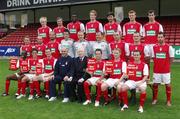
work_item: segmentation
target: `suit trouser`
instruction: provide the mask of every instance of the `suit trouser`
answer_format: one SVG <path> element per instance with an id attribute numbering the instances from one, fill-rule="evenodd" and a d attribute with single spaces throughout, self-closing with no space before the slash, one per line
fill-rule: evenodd
<path id="1" fill-rule="evenodd" d="M 50 83 L 50 97 L 56 97 L 56 84 L 62 83 L 61 82 L 63 81 L 64 88 L 64 98 L 69 98 L 70 92 L 70 82 L 66 81 L 64 81 L 63 80 L 63 77 L 58 77 L 54 78 L 54 80 L 51 80 Z"/>
<path id="2" fill-rule="evenodd" d="M 70 90 L 71 94 L 70 93 L 71 98 L 74 98 L 72 99 L 76 98 L 75 99 L 78 98 L 78 100 L 82 101 L 84 96 L 85 96 L 84 93 L 83 81 L 82 83 L 81 83 L 75 80 L 74 79 L 71 83 L 70 89 L 71 91 Z M 77 94 L 76 92 L 77 90 Z"/>

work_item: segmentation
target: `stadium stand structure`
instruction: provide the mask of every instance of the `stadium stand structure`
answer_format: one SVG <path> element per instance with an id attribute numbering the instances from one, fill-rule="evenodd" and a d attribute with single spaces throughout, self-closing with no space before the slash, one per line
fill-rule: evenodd
<path id="1" fill-rule="evenodd" d="M 30 24 L 26 26 L 27 27 L 17 29 L 17 30 L 5 36 L 1 39 L 0 40 L 0 46 L 19 46 L 23 45 L 23 37 L 27 35 L 29 36 L 31 40 L 31 44 L 34 45 L 37 43 L 36 40 L 37 34 L 37 30 L 39 26 L 40 28 L 39 24 Z M 162 17 L 157 19 L 163 26 L 166 38 L 166 42 L 170 44 L 171 45 L 180 45 L 180 17 Z M 144 25 L 147 21 L 149 19 L 145 18 L 139 18 L 136 20 Z M 56 25 L 56 23 L 49 23 L 48 26 L 49 26 L 53 29 Z M 128 21 L 127 20 L 126 18 L 121 24 L 122 27 L 124 23 Z M 103 24 L 107 22 L 105 20 L 101 20 L 101 21 Z M 83 23 L 86 23 L 88 21 L 83 21 Z M 65 26 L 69 22 L 65 22 Z M 0 35 L 1 37 L 1 32 Z M 142 41 L 143 43 L 143 38 Z"/>

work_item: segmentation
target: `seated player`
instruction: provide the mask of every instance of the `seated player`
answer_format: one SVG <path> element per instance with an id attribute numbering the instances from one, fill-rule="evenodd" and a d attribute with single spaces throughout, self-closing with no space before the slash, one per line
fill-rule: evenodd
<path id="1" fill-rule="evenodd" d="M 28 72 L 28 64 L 27 53 L 26 51 L 22 51 L 21 53 L 21 57 L 17 62 L 16 67 L 20 69 L 20 72 L 9 75 L 6 77 L 5 87 L 5 91 L 2 95 L 2 96 L 6 96 L 9 95 L 9 91 L 10 83 L 11 80 L 18 81 L 18 90 L 16 94 L 14 95 L 18 96 L 20 94 L 21 86 L 21 79 L 24 75 L 24 74 Z"/>
<path id="2" fill-rule="evenodd" d="M 122 85 L 120 90 L 118 91 L 121 92 L 122 92 L 122 97 L 124 105 L 121 109 L 121 111 L 125 111 L 123 110 L 128 109 L 128 95 L 127 91 L 129 90 L 136 89 L 137 92 L 137 89 L 140 93 L 140 102 L 138 111 L 139 113 L 143 113 L 143 108 L 146 96 L 146 90 L 147 86 L 146 82 L 148 79 L 149 72 L 147 64 L 146 64 L 140 60 L 141 54 L 141 52 L 137 50 L 136 49 L 133 53 L 134 60 L 133 62 L 129 62 L 127 66 L 127 74 L 128 80 Z"/>
<path id="3" fill-rule="evenodd" d="M 96 70 L 92 73 L 91 73 L 87 71 L 91 76 L 91 78 L 87 79 L 84 83 L 84 91 L 86 96 L 86 100 L 83 104 L 83 105 L 87 105 L 91 103 L 91 99 L 89 86 L 95 86 L 100 87 L 101 84 L 103 79 L 104 79 L 104 73 L 103 75 L 104 69 L 104 61 L 102 61 L 102 50 L 98 49 L 96 49 L 95 52 L 96 66 Z M 96 108 L 97 107 L 99 106 L 99 102 L 100 96 L 99 94 L 101 94 L 101 89 L 99 88 L 97 88 L 97 94 L 95 104 Z"/>
<path id="4" fill-rule="evenodd" d="M 40 63 L 40 61 L 37 57 L 38 50 L 34 48 L 32 50 L 32 57 L 33 58 L 29 59 L 29 65 L 28 63 L 29 67 L 29 73 L 24 76 L 21 81 L 22 82 L 21 86 L 22 84 L 22 90 L 21 95 L 17 96 L 17 99 L 22 99 L 20 98 L 27 96 L 25 95 L 26 93 L 26 83 L 29 82 L 30 94 L 28 100 L 30 100 L 34 99 L 33 94 L 34 96 L 34 89 L 33 78 L 36 74 L 36 66 L 39 61 Z M 37 95 L 38 98 L 40 95 Z"/>
<path id="5" fill-rule="evenodd" d="M 44 86 L 46 94 L 45 97 L 46 98 L 48 99 L 49 97 L 49 81 L 52 80 L 54 72 L 54 68 L 56 61 L 56 59 L 52 57 L 51 50 L 48 48 L 46 48 L 45 53 L 47 57 L 43 59 L 42 64 L 43 74 L 41 74 L 39 75 L 34 77 L 33 79 L 34 87 L 37 92 L 37 93 L 41 95 L 40 86 L 39 80 L 40 81 L 44 82 L 45 85 Z"/>
<path id="6" fill-rule="evenodd" d="M 104 106 L 105 105 L 107 105 L 110 101 L 109 97 L 108 96 L 108 90 L 106 89 L 110 88 L 114 88 L 112 87 L 116 88 L 119 83 L 123 83 L 124 82 L 123 79 L 125 78 L 126 74 L 126 69 L 127 65 L 126 62 L 122 61 L 120 57 L 121 55 L 121 50 L 119 48 L 115 48 L 113 51 L 114 59 L 114 67 L 112 75 L 111 73 L 108 79 L 102 83 L 101 88 L 101 90 L 104 96 L 105 100 Z"/>

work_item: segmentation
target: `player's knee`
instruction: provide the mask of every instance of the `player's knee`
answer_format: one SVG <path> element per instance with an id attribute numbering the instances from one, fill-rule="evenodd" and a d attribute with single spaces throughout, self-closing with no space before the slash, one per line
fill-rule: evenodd
<path id="1" fill-rule="evenodd" d="M 101 90 L 104 91 L 108 88 L 106 87 L 108 87 L 106 83 L 103 83 L 101 86 Z"/>
<path id="2" fill-rule="evenodd" d="M 117 91 L 120 92 L 122 87 L 123 86 L 119 84 L 117 87 Z"/>

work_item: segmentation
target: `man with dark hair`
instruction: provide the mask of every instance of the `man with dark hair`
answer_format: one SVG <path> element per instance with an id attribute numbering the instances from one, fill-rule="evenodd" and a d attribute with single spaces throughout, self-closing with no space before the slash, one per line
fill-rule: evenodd
<path id="1" fill-rule="evenodd" d="M 21 81 L 22 83 L 22 90 L 21 95 L 18 96 L 17 99 L 21 99 L 21 98 L 26 96 L 26 84 L 28 80 L 29 82 L 30 94 L 28 100 L 30 100 L 34 99 L 34 89 L 33 78 L 35 77 L 36 73 L 37 64 L 41 62 L 41 60 L 39 60 L 37 55 L 38 51 L 37 49 L 33 48 L 32 51 L 32 58 L 30 58 L 28 63 L 29 69 L 28 67 L 29 71 L 26 75 L 25 73 L 25 75 L 22 79 Z M 37 93 L 36 97 L 40 97 L 42 95 L 38 94 Z"/>
<path id="2" fill-rule="evenodd" d="M 120 24 L 116 23 L 114 19 L 114 13 L 113 12 L 109 12 L 107 15 L 107 18 L 109 22 L 104 25 L 104 31 L 106 39 L 107 42 L 110 43 L 114 41 L 113 33 L 114 34 L 116 32 L 118 32 L 121 36 L 122 32 Z"/>
<path id="3" fill-rule="evenodd" d="M 159 32 L 163 32 L 163 28 L 161 24 L 155 20 L 155 11 L 153 10 L 149 10 L 148 13 L 149 22 L 144 25 L 143 28 L 143 36 L 145 41 L 144 42 L 149 48 L 150 51 L 153 47 L 158 41 L 157 36 Z M 151 55 L 152 55 L 151 51 L 150 54 Z"/>
<path id="4" fill-rule="evenodd" d="M 164 33 L 163 32 L 159 32 L 158 35 L 158 44 L 154 45 L 152 51 L 152 57 L 154 61 L 153 77 L 153 100 L 152 104 L 155 105 L 157 103 L 158 87 L 159 84 L 164 83 L 166 88 L 166 89 L 167 103 L 166 101 L 167 106 L 171 106 L 171 79 L 170 68 L 172 61 L 173 63 L 174 55 L 174 51 L 172 47 L 166 43 L 165 44 L 165 40 Z"/>
<path id="5" fill-rule="evenodd" d="M 91 78 L 87 79 L 84 83 L 84 91 L 86 96 L 86 100 L 83 104 L 83 105 L 87 105 L 91 103 L 91 99 L 89 86 L 95 86 L 96 84 L 97 88 L 97 93 L 96 97 L 95 106 L 98 107 L 99 105 L 100 98 L 101 94 L 101 84 L 104 79 L 104 61 L 102 61 L 102 50 L 100 49 L 96 49 L 95 51 L 96 67 L 95 71 L 93 72 L 89 72 L 87 69 L 87 71 L 91 76 Z"/>
<path id="6" fill-rule="evenodd" d="M 27 53 L 26 51 L 22 51 L 21 53 L 21 57 L 17 62 L 16 67 L 20 69 L 20 72 L 13 74 L 9 75 L 6 77 L 5 86 L 5 91 L 2 95 L 2 96 L 6 96 L 9 95 L 9 90 L 10 82 L 11 80 L 18 81 L 18 89 L 16 94 L 15 94 L 16 96 L 20 95 L 21 85 L 21 79 L 23 78 L 24 74 L 28 72 L 29 71 L 28 68 L 28 64 Z"/>
<path id="7" fill-rule="evenodd" d="M 52 30 L 49 35 L 50 36 L 50 40 L 48 44 L 47 43 L 47 48 L 50 48 L 51 50 L 52 56 L 56 59 L 58 59 L 60 55 L 59 48 L 58 50 L 59 44 L 55 39 L 55 37 L 56 37 L 54 32 Z"/>
<path id="8" fill-rule="evenodd" d="M 32 49 L 31 41 L 29 37 L 30 36 L 25 36 L 23 39 L 24 45 L 22 45 L 20 49 L 20 54 L 22 51 L 26 51 L 27 53 L 27 58 L 31 58 L 32 57 L 31 53 Z"/>
<path id="9" fill-rule="evenodd" d="M 71 22 L 67 25 L 67 29 L 69 29 L 70 33 L 70 38 L 74 40 L 75 41 L 79 40 L 78 39 L 77 33 L 80 31 L 85 32 L 85 29 L 84 24 L 79 21 L 76 14 L 73 14 L 71 17 L 72 21 L 73 22 Z"/>
<path id="10" fill-rule="evenodd" d="M 141 61 L 141 51 L 137 50 L 134 50 L 133 54 L 134 60 L 133 62 L 129 62 L 127 66 L 127 74 L 128 80 L 120 87 L 122 88 L 118 88 L 119 91 L 117 92 L 122 92 L 122 97 L 124 105 L 121 109 L 121 111 L 125 111 L 123 110 L 128 109 L 128 95 L 127 91 L 130 90 L 135 89 L 139 91 L 140 91 L 140 102 L 138 111 L 139 113 L 143 113 L 143 108 L 146 97 L 146 90 L 147 86 L 146 82 L 148 79 L 149 72 L 148 67 L 148 65 Z"/>

